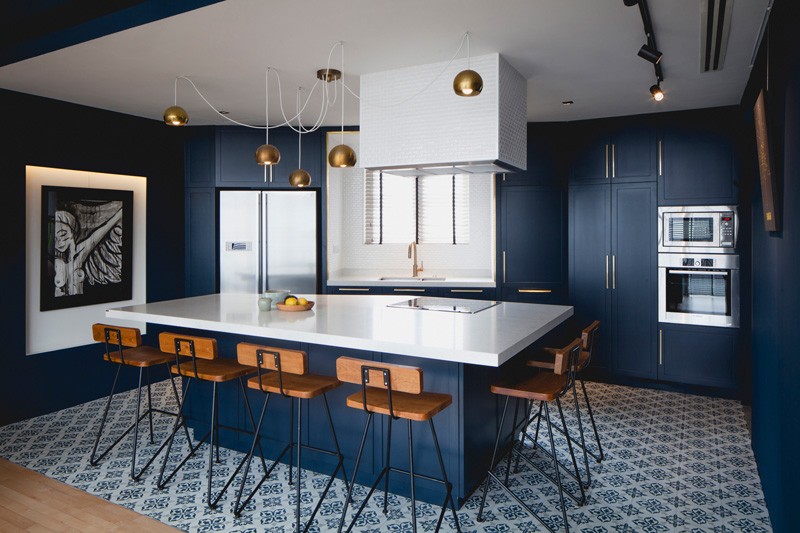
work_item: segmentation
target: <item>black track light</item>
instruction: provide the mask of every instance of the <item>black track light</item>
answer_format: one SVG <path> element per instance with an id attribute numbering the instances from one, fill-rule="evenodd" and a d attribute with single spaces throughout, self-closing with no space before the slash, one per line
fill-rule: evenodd
<path id="1" fill-rule="evenodd" d="M 657 102 L 662 101 L 664 98 L 664 93 L 659 84 L 654 84 L 656 85 L 651 86 L 650 91 L 652 98 Z"/>
<path id="2" fill-rule="evenodd" d="M 652 47 L 648 44 L 644 44 L 638 52 L 638 56 L 656 65 L 661 61 L 663 54 L 659 51 Z"/>

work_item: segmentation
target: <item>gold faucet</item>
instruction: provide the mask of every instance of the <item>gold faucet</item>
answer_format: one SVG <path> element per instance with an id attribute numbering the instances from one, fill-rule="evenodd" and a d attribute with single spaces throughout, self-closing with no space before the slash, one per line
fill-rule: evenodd
<path id="1" fill-rule="evenodd" d="M 416 241 L 412 241 L 408 247 L 408 258 L 412 259 L 413 256 L 412 271 L 412 276 L 417 278 L 419 271 L 420 273 L 423 269 L 421 260 L 419 266 L 417 263 L 417 246 Z"/>

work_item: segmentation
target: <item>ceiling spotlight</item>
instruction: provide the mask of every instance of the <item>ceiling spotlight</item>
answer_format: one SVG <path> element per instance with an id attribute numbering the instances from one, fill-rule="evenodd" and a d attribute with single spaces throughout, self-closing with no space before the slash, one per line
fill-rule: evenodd
<path id="1" fill-rule="evenodd" d="M 656 65 L 661 61 L 663 54 L 659 51 L 652 47 L 648 44 L 644 44 L 638 52 L 638 56 Z"/>
<path id="2" fill-rule="evenodd" d="M 564 100 L 566 101 L 562 101 L 562 105 L 566 106 L 570 106 L 570 105 L 574 104 L 574 101 L 570 100 Z"/>
<path id="3" fill-rule="evenodd" d="M 483 81 L 481 76 L 475 71 L 470 69 L 470 48 L 469 31 L 465 35 L 467 42 L 467 69 L 459 72 L 455 77 L 453 81 L 453 89 L 456 95 L 466 97 L 478 96 L 481 92 L 483 87 Z"/>
<path id="4" fill-rule="evenodd" d="M 665 95 L 659 84 L 654 84 L 656 85 L 651 86 L 650 91 L 651 94 L 653 99 L 658 102 L 663 100 Z"/>

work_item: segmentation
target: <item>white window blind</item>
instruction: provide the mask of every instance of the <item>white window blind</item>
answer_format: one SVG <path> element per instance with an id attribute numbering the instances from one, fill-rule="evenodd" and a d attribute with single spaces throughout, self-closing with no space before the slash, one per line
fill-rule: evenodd
<path id="1" fill-rule="evenodd" d="M 364 213 L 364 242 L 368 244 L 395 243 L 407 243 L 415 240 L 420 243 L 469 244 L 469 177 L 465 175 L 408 177 L 391 175 L 387 173 L 366 172 L 364 187 L 365 198 Z"/>

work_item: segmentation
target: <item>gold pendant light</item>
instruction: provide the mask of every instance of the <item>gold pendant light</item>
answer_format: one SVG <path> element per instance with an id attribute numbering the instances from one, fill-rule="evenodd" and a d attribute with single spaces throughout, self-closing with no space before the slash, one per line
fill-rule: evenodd
<path id="1" fill-rule="evenodd" d="M 281 154 L 276 146 L 269 144 L 269 91 L 268 84 L 270 68 L 267 68 L 265 79 L 266 84 L 265 95 L 265 144 L 258 147 L 255 153 L 255 159 L 257 164 L 265 166 L 265 182 L 266 180 L 266 166 L 270 166 L 270 182 L 272 178 L 272 166 L 280 163 Z"/>
<path id="2" fill-rule="evenodd" d="M 456 95 L 466 97 L 471 97 L 479 95 L 483 88 L 483 81 L 481 76 L 475 71 L 470 69 L 470 49 L 469 32 L 466 33 L 467 44 L 468 68 L 458 73 L 453 80 L 453 89 Z"/>
<path id="3" fill-rule="evenodd" d="M 300 106 L 301 88 L 298 87 L 297 99 L 298 139 L 298 168 L 292 171 L 289 176 L 289 183 L 291 186 L 300 188 L 309 186 L 311 182 L 311 177 L 309 173 L 302 168 L 302 135 L 303 129 L 301 119 Z"/>
<path id="4" fill-rule="evenodd" d="M 174 83 L 174 105 L 170 106 L 164 111 L 163 118 L 166 125 L 173 126 L 185 126 L 188 122 L 189 119 L 188 114 L 185 109 L 177 105 L 177 87 L 178 77 L 176 77 Z"/>
<path id="5" fill-rule="evenodd" d="M 341 129 L 341 143 L 332 148 L 328 155 L 329 166 L 341 168 L 353 167 L 356 165 L 357 159 L 355 152 L 352 148 L 344 143 L 344 105 L 345 87 L 343 77 L 342 78 Z M 341 43 L 341 72 L 344 73 L 344 45 Z M 317 73 L 319 78 L 320 72 Z"/>

